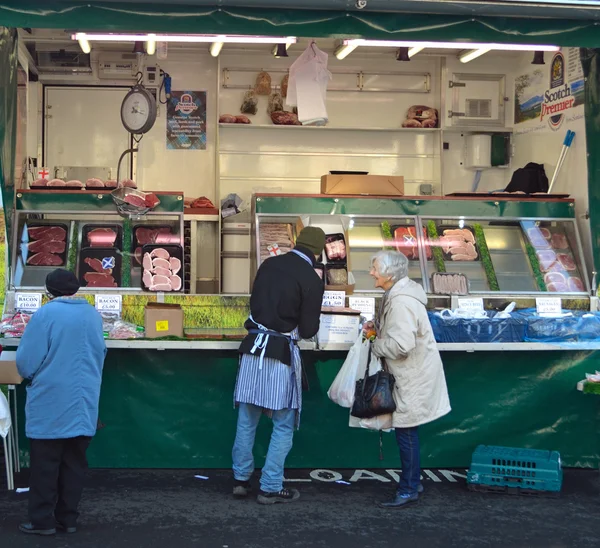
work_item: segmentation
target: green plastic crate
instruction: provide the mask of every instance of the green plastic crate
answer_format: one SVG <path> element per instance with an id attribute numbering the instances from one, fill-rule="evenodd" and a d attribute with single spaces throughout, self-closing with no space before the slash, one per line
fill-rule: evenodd
<path id="1" fill-rule="evenodd" d="M 541 450 L 479 445 L 475 450 L 472 457 L 472 463 L 467 475 L 467 481 L 469 489 L 473 490 L 511 493 L 534 494 L 541 492 L 559 493 L 561 489 L 563 475 L 560 456 L 559 452 Z"/>

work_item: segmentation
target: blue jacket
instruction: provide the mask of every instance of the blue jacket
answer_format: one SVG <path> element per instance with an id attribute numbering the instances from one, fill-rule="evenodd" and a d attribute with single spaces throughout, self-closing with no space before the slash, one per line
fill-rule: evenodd
<path id="1" fill-rule="evenodd" d="M 32 380 L 27 389 L 26 416 L 26 436 L 32 439 L 61 439 L 82 436 L 92 436 L 96 433 L 100 392 L 103 366 L 106 353 L 101 316 L 86 300 L 72 298 L 57 298 L 44 306 L 33 315 L 22 337 L 16 356 L 17 369 L 23 378 Z"/>

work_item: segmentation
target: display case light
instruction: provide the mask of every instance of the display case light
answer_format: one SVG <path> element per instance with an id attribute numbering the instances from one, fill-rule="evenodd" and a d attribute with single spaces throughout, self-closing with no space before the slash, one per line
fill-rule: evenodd
<path id="1" fill-rule="evenodd" d="M 213 43 L 218 42 L 234 44 L 277 44 L 282 43 L 288 45 L 297 43 L 297 37 L 268 36 L 218 35 L 173 35 L 151 34 L 88 33 L 77 33 L 72 35 L 73 40 L 80 40 L 112 42 L 146 42 L 150 39 L 160 42 L 185 43 Z"/>
<path id="2" fill-rule="evenodd" d="M 88 40 L 83 38 L 82 38 L 78 40 L 80 48 L 84 54 L 89 54 L 91 51 L 91 46 Z"/>
<path id="3" fill-rule="evenodd" d="M 156 35 L 154 34 L 150 34 L 148 35 L 148 39 L 146 42 L 146 51 L 147 55 L 154 55 L 156 52 Z"/>
<path id="4" fill-rule="evenodd" d="M 216 57 L 218 57 L 223 47 L 223 42 L 221 41 L 216 41 L 211 44 L 209 49 L 211 56 Z"/>
<path id="5" fill-rule="evenodd" d="M 491 48 L 481 48 L 463 52 L 458 56 L 460 61 L 463 63 L 467 63 L 489 52 Z"/>
<path id="6" fill-rule="evenodd" d="M 425 47 L 417 46 L 416 46 L 409 49 L 408 54 L 409 58 L 411 58 L 416 55 L 420 52 L 425 49 Z"/>

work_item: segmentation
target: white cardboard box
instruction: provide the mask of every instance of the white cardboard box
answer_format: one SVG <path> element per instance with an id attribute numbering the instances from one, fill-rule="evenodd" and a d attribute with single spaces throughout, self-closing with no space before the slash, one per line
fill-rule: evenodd
<path id="1" fill-rule="evenodd" d="M 336 314 L 321 314 L 320 319 L 320 328 L 318 334 L 318 341 L 320 348 L 328 344 L 353 344 L 356 340 L 358 336 L 360 324 L 360 315 Z"/>

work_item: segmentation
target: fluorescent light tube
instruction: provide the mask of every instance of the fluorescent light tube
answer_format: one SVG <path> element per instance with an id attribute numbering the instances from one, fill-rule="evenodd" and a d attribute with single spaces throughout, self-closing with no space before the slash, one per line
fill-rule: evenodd
<path id="1" fill-rule="evenodd" d="M 409 59 L 410 58 L 411 58 L 426 48 L 423 46 L 415 46 L 411 48 L 410 48 L 408 52 Z"/>
<path id="2" fill-rule="evenodd" d="M 460 42 L 404 41 L 369 40 L 362 39 L 345 39 L 339 49 L 346 47 L 352 47 L 352 51 L 357 47 L 374 47 L 397 48 L 403 47 L 414 48 L 453 49 L 469 50 L 476 49 L 484 49 L 502 51 L 547 51 L 552 52 L 559 51 L 560 47 L 552 45 L 517 44 L 479 43 Z"/>
<path id="3" fill-rule="evenodd" d="M 88 54 L 91 52 L 91 46 L 88 40 L 81 37 L 78 41 L 81 49 L 83 53 Z"/>
<path id="4" fill-rule="evenodd" d="M 156 35 L 154 34 L 150 34 L 148 35 L 148 39 L 146 42 L 146 51 L 147 55 L 154 55 L 156 51 Z"/>
<path id="5" fill-rule="evenodd" d="M 224 43 L 251 44 L 278 44 L 283 43 L 289 45 L 296 43 L 297 37 L 278 37 L 256 36 L 229 36 L 207 35 L 162 35 L 158 34 L 154 35 L 142 34 L 123 34 L 77 33 L 72 35 L 72 39 L 77 40 L 84 39 L 90 41 L 123 42 L 134 42 L 139 41 L 146 42 L 151 38 L 156 41 L 164 42 L 185 43 L 214 43 L 218 41 Z"/>
<path id="6" fill-rule="evenodd" d="M 209 51 L 210 49 L 210 54 L 214 57 L 218 57 L 221 51 L 223 46 L 223 42 L 221 41 L 217 41 L 219 42 L 213 42 L 210 46 Z"/>
<path id="7" fill-rule="evenodd" d="M 470 50 L 459 54 L 459 60 L 463 63 L 467 63 L 489 52 L 491 50 L 488 48 L 480 48 L 478 49 Z"/>
<path id="8" fill-rule="evenodd" d="M 338 47 L 335 51 L 334 56 L 339 60 L 343 60 L 359 46 L 352 43 L 345 43 L 351 41 L 344 41 L 344 44 Z"/>

